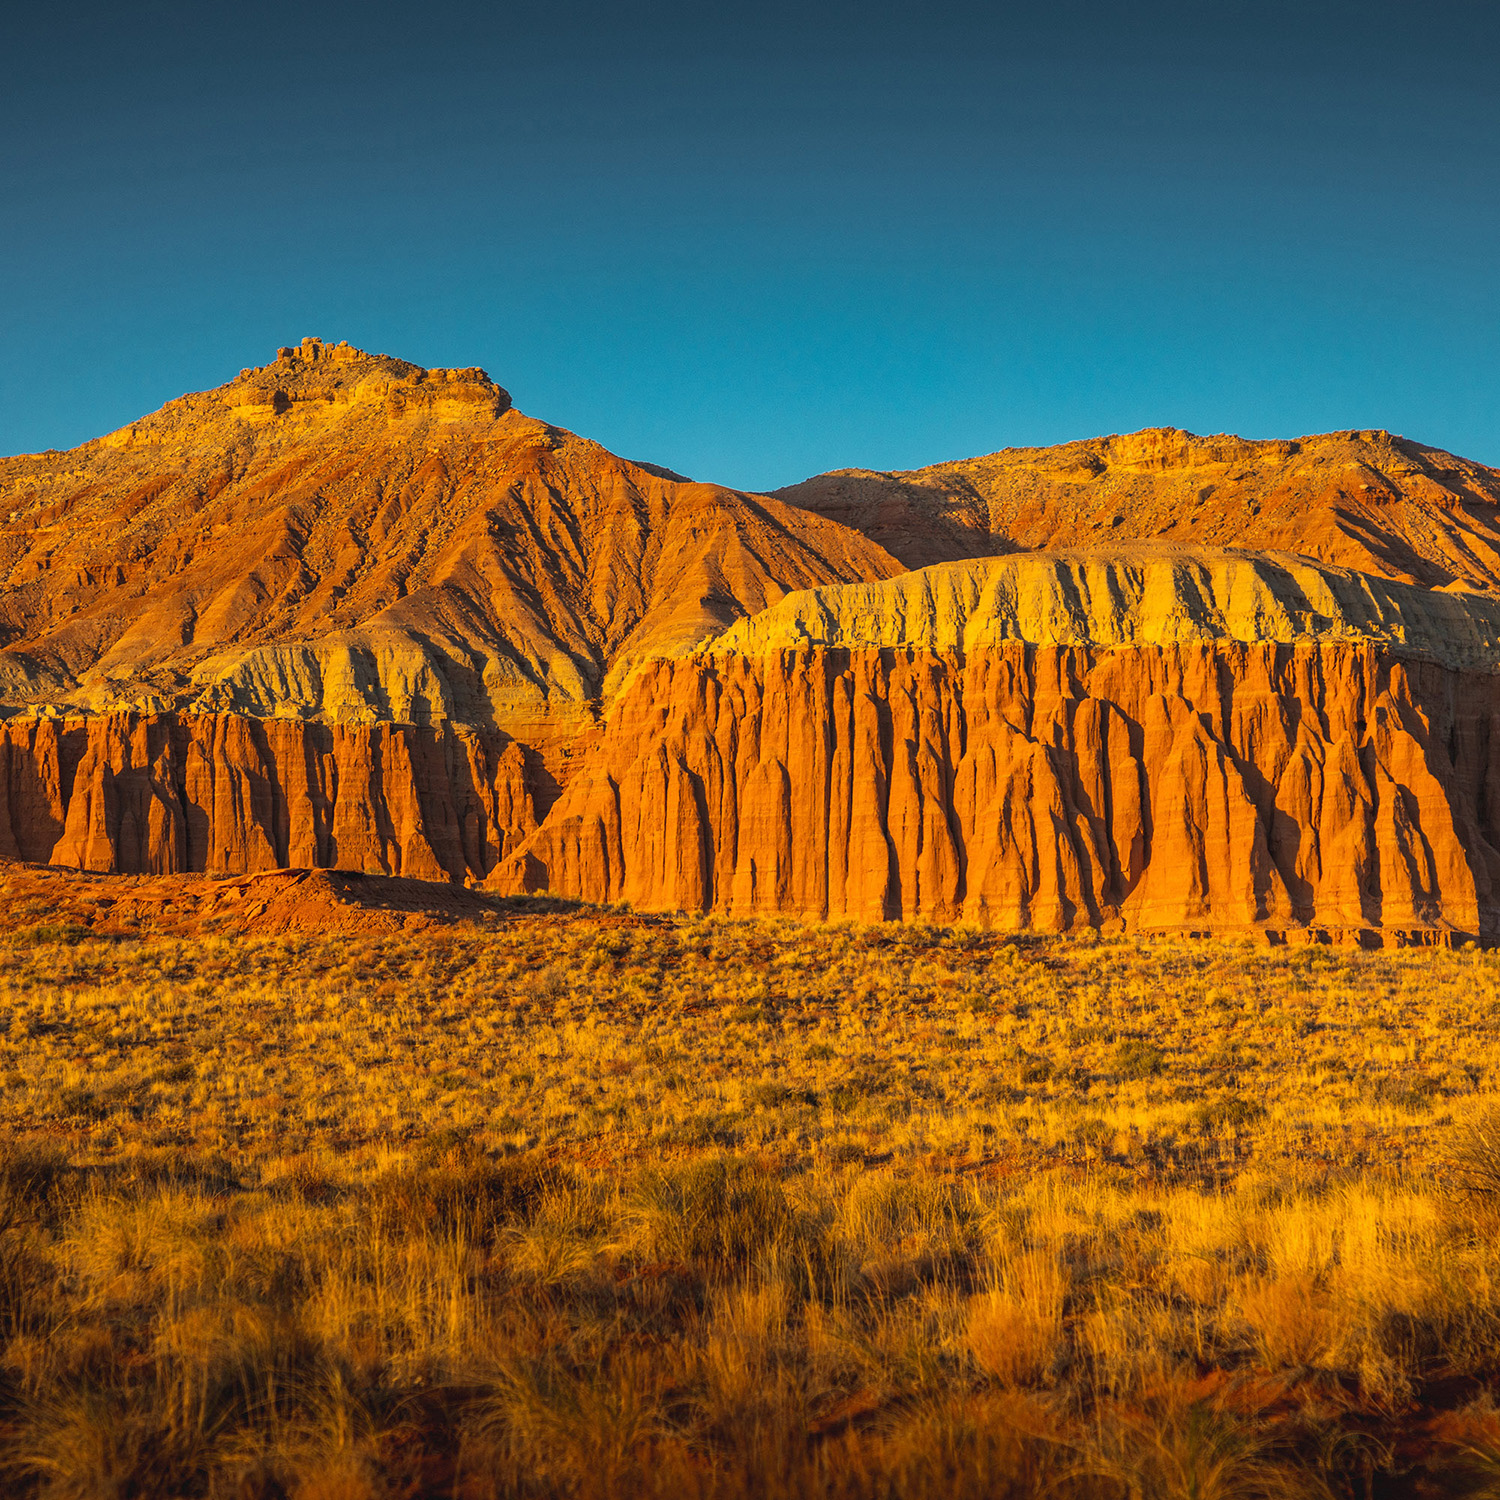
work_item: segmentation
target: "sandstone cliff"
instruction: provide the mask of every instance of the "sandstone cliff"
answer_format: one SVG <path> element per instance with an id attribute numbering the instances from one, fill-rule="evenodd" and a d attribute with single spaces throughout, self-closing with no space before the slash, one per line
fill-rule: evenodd
<path id="1" fill-rule="evenodd" d="M 231 715 L 119 714 L 77 719 L 13 719 L 0 730 L 0 857 L 117 873 L 245 873 L 293 866 L 333 868 L 438 880 L 481 878 L 538 825 L 533 777 L 523 747 L 496 731 L 453 726 L 333 725 Z"/>
<path id="2" fill-rule="evenodd" d="M 1011 641 L 973 653 L 816 647 L 658 661 L 638 673 L 553 807 L 540 806 L 522 748 L 492 731 L 160 715 L 10 721 L 0 739 L 0 856 L 120 873 L 242 873 L 298 865 L 462 881 L 636 906 L 1019 926 L 1289 932 L 1431 941 L 1496 934 L 1500 901 L 1500 678 L 1392 656 L 1373 646 L 1198 642 L 1166 647 L 1042 647 Z"/>
<path id="3" fill-rule="evenodd" d="M 881 583 L 805 590 L 734 626 L 699 655 L 644 671 L 609 715 L 585 762 L 543 823 L 491 877 L 499 887 L 671 907 L 1024 926 L 1330 933 L 1439 941 L 1500 931 L 1500 603 L 1488 595 L 1432 590 L 1287 556 L 1154 545 L 1009 556 L 935 566 Z"/>
<path id="4" fill-rule="evenodd" d="M 497 886 L 647 906 L 1066 929 L 1086 925 L 1147 930 L 1291 930 L 1436 941 L 1494 933 L 1500 918 L 1500 678 L 1424 662 L 1401 662 L 1368 645 L 1250 645 L 1232 641 L 1111 650 L 1004 643 L 974 654 L 818 647 L 664 662 L 639 676 L 611 716 L 597 748 L 541 826 L 495 874 Z"/>

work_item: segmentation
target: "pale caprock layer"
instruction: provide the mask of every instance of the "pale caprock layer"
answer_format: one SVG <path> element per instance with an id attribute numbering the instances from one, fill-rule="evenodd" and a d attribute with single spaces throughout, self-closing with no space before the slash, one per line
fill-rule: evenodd
<path id="1" fill-rule="evenodd" d="M 1429 590 L 1283 553 L 1259 553 L 1140 544 L 1116 548 L 1026 553 L 935 565 L 879 583 L 832 586 L 796 592 L 721 634 L 709 650 L 756 655 L 804 646 L 904 648 L 972 652 L 1006 641 L 1115 648 L 1223 640 L 1280 643 L 1366 641 L 1467 669 L 1500 667 L 1500 598 L 1473 593 Z"/>

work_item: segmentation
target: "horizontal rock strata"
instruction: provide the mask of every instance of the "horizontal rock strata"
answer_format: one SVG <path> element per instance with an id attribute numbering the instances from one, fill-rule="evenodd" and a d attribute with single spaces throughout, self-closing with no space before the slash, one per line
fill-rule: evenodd
<path id="1" fill-rule="evenodd" d="M 712 643 L 712 652 L 754 654 L 809 645 L 850 647 L 910 647 L 971 654 L 1007 642 L 1112 647 L 1218 641 L 1298 643 L 1359 641 L 1460 667 L 1492 669 L 1500 665 L 1500 598 L 1460 590 L 1433 590 L 1285 554 L 1139 544 L 1056 552 L 1030 552 L 933 566 L 888 580 L 801 590 L 732 626 Z"/>
<path id="2" fill-rule="evenodd" d="M 1398 658 L 1370 644 L 1275 645 L 1222 641 L 1110 650 L 1003 643 L 977 653 L 819 648 L 665 661 L 643 670 L 607 720 L 597 745 L 541 826 L 492 877 L 500 887 L 666 908 L 1067 929 L 1088 926 L 1142 930 L 1308 929 L 1443 941 L 1495 931 L 1500 859 L 1500 677 Z"/>

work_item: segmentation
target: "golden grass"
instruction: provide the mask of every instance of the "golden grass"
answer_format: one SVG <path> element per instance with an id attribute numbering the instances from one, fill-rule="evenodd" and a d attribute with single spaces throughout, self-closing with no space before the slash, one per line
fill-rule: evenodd
<path id="1" fill-rule="evenodd" d="M 34 929 L 0 944 L 0 1449 L 6 1492 L 44 1496 L 902 1496 L 1331 1496 L 1500 1493 L 1500 1112 L 1500 959 L 1479 951 L 1363 953 L 1008 937 L 989 933 L 646 918 L 606 913 L 519 917 L 500 930 L 407 941 L 109 941 Z"/>

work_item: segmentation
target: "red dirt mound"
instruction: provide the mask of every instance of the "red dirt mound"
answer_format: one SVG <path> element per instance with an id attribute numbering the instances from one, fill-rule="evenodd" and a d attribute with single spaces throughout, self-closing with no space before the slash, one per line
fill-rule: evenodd
<path id="1" fill-rule="evenodd" d="M 516 901 L 451 885 L 341 871 L 286 869 L 239 877 L 111 875 L 9 863 L 0 865 L 0 908 L 10 932 L 43 941 L 74 941 L 88 937 L 250 935 L 272 936 L 295 932 L 328 935 L 371 936 L 415 932 L 460 924 L 483 927 L 520 916 L 550 915 L 571 910 L 573 904 L 549 899 Z"/>

